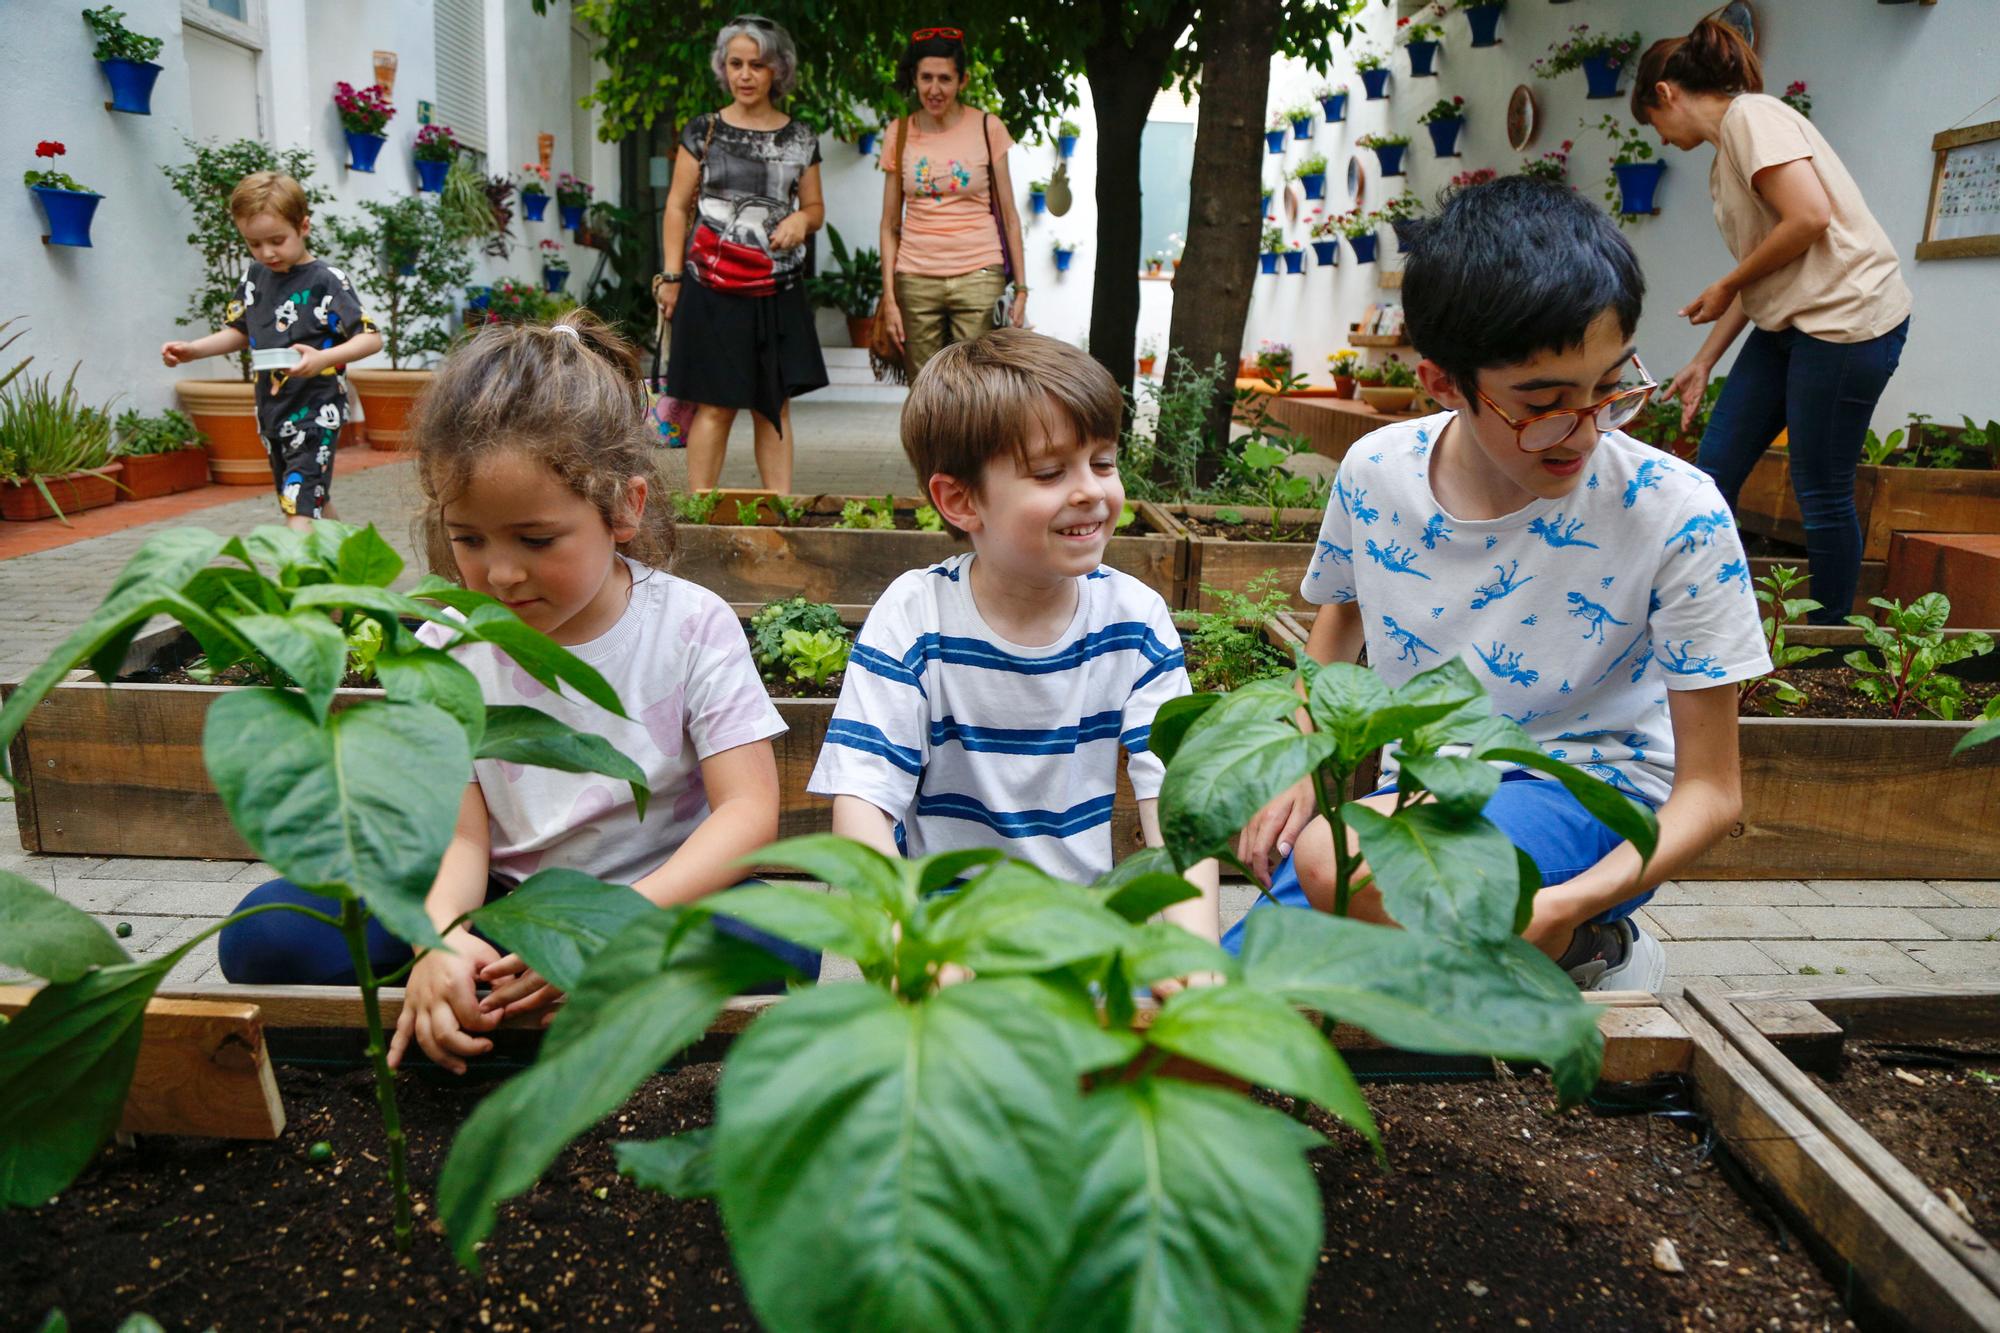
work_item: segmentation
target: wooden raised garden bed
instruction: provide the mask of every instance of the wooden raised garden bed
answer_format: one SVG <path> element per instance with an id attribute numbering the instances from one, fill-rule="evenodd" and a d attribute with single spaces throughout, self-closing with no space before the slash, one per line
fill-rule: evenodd
<path id="1" fill-rule="evenodd" d="M 1308 568 L 1324 511 L 1313 509 L 1284 509 L 1276 512 L 1275 523 L 1281 538 L 1272 540 L 1273 514 L 1269 508 L 1254 506 L 1173 505 L 1165 511 L 1187 535 L 1188 551 L 1185 607 L 1204 611 L 1218 609 L 1216 599 L 1203 588 L 1247 594 L 1251 582 L 1275 572 L 1277 588 L 1285 592 L 1292 610 L 1311 616 L 1318 608 L 1299 596 L 1299 585 Z M 1241 517 L 1241 523 L 1218 521 L 1218 515 Z"/>
<path id="2" fill-rule="evenodd" d="M 1891 535 L 1898 531 L 2000 533 L 2000 470 L 1913 468 L 1861 464 L 1856 471 L 1856 506 L 1863 533 L 1863 557 L 1873 562 L 1888 559 Z M 1773 449 L 1762 455 L 1740 492 L 1736 508 L 1737 522 L 1744 531 L 1796 544 L 1804 541 L 1803 521 L 1791 488 L 1788 451 Z"/>
<path id="3" fill-rule="evenodd" d="M 756 525 L 735 523 L 739 504 L 770 496 L 766 491 L 724 491 L 707 524 L 682 523 L 679 528 L 677 572 L 732 602 L 761 602 L 796 595 L 838 605 L 872 603 L 897 576 L 941 561 L 969 548 L 948 534 L 917 531 L 911 516 L 922 500 L 897 498 L 899 530 L 859 530 L 820 526 L 782 526 L 768 503 L 760 507 Z M 1186 553 L 1184 540 L 1153 504 L 1138 501 L 1136 522 L 1108 541 L 1104 563 L 1142 580 L 1176 608 L 1183 604 Z M 818 496 L 808 502 L 821 523 L 838 516 L 847 501 L 877 497 Z"/>

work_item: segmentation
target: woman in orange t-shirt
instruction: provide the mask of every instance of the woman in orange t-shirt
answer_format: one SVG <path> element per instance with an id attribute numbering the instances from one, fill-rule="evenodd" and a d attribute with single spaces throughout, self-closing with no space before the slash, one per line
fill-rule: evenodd
<path id="1" fill-rule="evenodd" d="M 1008 269 L 1022 275 L 1022 233 L 1005 156 L 1014 142 L 998 118 L 958 101 L 966 73 L 964 33 L 954 28 L 925 28 L 914 32 L 898 65 L 898 88 L 917 97 L 918 109 L 889 128 L 881 163 L 886 174 L 880 240 L 885 285 L 880 313 L 893 340 L 903 349 L 906 372 L 912 377 L 946 344 L 974 339 L 992 326 L 994 308 L 1006 292 Z M 1025 327 L 1027 285 L 1016 280 L 1006 321 Z"/>

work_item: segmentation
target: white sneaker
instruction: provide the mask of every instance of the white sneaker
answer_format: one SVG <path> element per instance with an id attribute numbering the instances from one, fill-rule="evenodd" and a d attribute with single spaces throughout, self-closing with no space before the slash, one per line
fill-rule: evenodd
<path id="1" fill-rule="evenodd" d="M 1661 943 L 1629 917 L 1594 927 L 1600 942 L 1594 956 L 1567 969 L 1582 991 L 1641 991 L 1657 993 L 1666 978 L 1666 958 Z"/>

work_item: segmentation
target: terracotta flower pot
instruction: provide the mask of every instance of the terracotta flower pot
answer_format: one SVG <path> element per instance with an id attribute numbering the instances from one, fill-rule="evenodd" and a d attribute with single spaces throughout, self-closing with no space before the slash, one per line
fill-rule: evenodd
<path id="1" fill-rule="evenodd" d="M 398 451 L 406 446 L 409 416 L 416 401 L 433 380 L 434 372 L 427 370 L 398 370 L 349 368 L 347 375 L 351 390 L 361 398 L 364 410 L 367 436 L 371 448 L 380 451 Z"/>
<path id="2" fill-rule="evenodd" d="M 205 452 L 199 445 L 164 453 L 121 456 L 123 489 L 117 492 L 116 499 L 121 502 L 155 498 L 207 486 L 209 479 L 209 462 Z"/>
<path id="3" fill-rule="evenodd" d="M 254 385 L 246 381 L 232 380 L 177 380 L 174 388 L 183 409 L 207 437 L 206 451 L 210 473 L 216 484 L 271 487 L 273 482 L 266 449 L 256 426 Z"/>
<path id="4" fill-rule="evenodd" d="M 1338 375 L 1334 377 L 1335 389 L 1335 397 L 1343 399 L 1352 399 L 1356 396 L 1357 382 L 1352 376 Z"/>
<path id="5" fill-rule="evenodd" d="M 41 479 L 56 503 L 53 509 L 34 482 L 0 484 L 0 519 L 12 521 L 30 521 L 48 518 L 65 518 L 80 511 L 112 504 L 117 496 L 116 480 L 123 469 L 119 463 L 104 467 Z"/>
<path id="6" fill-rule="evenodd" d="M 1361 399 L 1376 411 L 1386 414 L 1393 414 L 1407 410 L 1416 397 L 1417 390 L 1413 388 L 1382 385 L 1360 385 L 1359 392 Z"/>
<path id="7" fill-rule="evenodd" d="M 1140 357 L 1138 361 L 1139 371 L 1142 376 L 1152 376 L 1157 359 L 1153 357 Z"/>
<path id="8" fill-rule="evenodd" d="M 847 316 L 846 321 L 852 347 L 867 348 L 872 342 L 875 317 L 871 315 L 862 317 Z"/>

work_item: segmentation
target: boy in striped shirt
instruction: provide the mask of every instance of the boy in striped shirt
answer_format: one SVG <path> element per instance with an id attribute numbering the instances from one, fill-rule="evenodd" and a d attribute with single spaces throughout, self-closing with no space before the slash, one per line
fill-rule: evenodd
<path id="1" fill-rule="evenodd" d="M 899 577 L 877 600 L 860 632 L 809 791 L 834 798 L 833 830 L 893 854 L 917 856 L 973 847 L 996 847 L 1058 877 L 1088 884 L 1112 867 L 1111 820 L 1120 745 L 1131 752 L 1129 772 L 1148 845 L 1159 844 L 1155 807 L 1164 768 L 1146 747 L 1153 715 L 1165 701 L 1190 692 L 1179 636 L 1159 593 L 1100 562 L 1124 505 L 1116 451 L 1122 399 L 1108 372 L 1078 349 L 1043 335 L 1009 327 L 943 350 L 918 375 L 902 415 L 903 444 L 939 515 L 973 550 Z M 1168 918 L 1208 940 L 1218 938 L 1215 866 L 1209 862 L 1189 874 L 1202 895 L 1167 909 Z"/>

